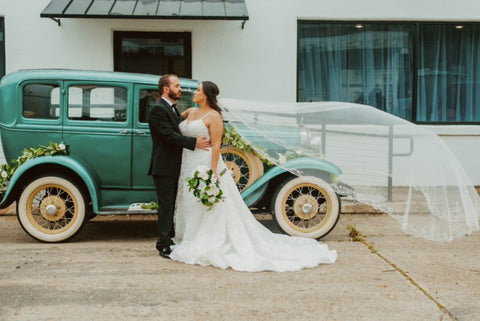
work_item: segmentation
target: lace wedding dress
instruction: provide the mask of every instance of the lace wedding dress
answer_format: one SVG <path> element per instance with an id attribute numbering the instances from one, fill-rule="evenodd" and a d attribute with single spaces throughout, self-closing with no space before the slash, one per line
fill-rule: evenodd
<path id="1" fill-rule="evenodd" d="M 252 272 L 261 271 L 296 271 L 301 269 L 314 267 L 322 263 L 334 263 L 337 257 L 336 250 L 329 250 L 326 244 L 322 244 L 312 239 L 275 234 L 270 231 L 255 219 L 244 202 L 231 175 L 227 172 L 220 179 L 220 186 L 226 199 L 216 204 L 210 211 L 199 202 L 188 189 L 186 178 L 192 176 L 196 168 L 202 165 L 211 168 L 211 151 L 184 149 L 175 212 L 175 245 L 170 257 L 174 260 L 189 264 L 210 265 L 225 269 L 230 267 L 235 270 Z M 208 129 L 202 118 L 192 121 L 184 120 L 180 125 L 180 129 L 183 135 L 197 137 L 204 136 L 209 137 Z M 220 157 L 218 168 L 218 174 L 227 166 Z"/>

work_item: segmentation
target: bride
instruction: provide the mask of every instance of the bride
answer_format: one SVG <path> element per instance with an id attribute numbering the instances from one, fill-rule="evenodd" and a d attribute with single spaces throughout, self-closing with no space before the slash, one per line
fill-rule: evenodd
<path id="1" fill-rule="evenodd" d="M 182 135 L 198 137 L 206 136 L 211 138 L 212 148 L 207 151 L 199 149 L 191 150 L 184 149 L 175 208 L 175 247 L 170 255 L 171 259 L 189 264 L 210 265 L 225 269 L 230 267 L 235 270 L 252 272 L 261 271 L 295 271 L 305 268 L 311 268 L 323 263 L 334 263 L 337 257 L 336 250 L 329 250 L 326 244 L 322 244 L 312 239 L 276 234 L 271 232 L 255 219 L 244 202 L 229 171 L 224 175 L 218 176 L 227 167 L 219 155 L 223 131 L 223 122 L 220 108 L 217 103 L 218 88 L 213 82 L 203 81 L 194 94 L 194 101 L 200 108 L 191 108 L 182 113 L 183 120 L 179 125 Z M 186 179 L 192 176 L 198 166 L 205 166 L 212 169 L 219 182 L 224 197 L 223 201 L 219 202 L 210 210 L 199 202 L 188 189 Z"/>

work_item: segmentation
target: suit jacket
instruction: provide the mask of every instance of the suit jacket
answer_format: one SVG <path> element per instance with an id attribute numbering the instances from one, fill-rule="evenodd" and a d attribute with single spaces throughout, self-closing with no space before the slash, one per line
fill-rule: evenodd
<path id="1" fill-rule="evenodd" d="M 150 166 L 148 174 L 151 175 L 161 176 L 178 177 L 180 172 L 183 147 L 193 150 L 195 149 L 196 137 L 190 137 L 182 136 L 178 125 L 181 121 L 174 112 L 167 102 L 162 99 L 159 103 L 151 106 L 148 113 L 148 121 L 152 139 L 152 150 Z"/>

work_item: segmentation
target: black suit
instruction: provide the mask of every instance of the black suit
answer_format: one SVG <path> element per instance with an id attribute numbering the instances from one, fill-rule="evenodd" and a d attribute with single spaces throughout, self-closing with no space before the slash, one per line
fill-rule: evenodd
<path id="1" fill-rule="evenodd" d="M 153 144 L 149 174 L 153 176 L 158 200 L 158 229 L 159 239 L 157 242 L 157 250 L 166 245 L 172 245 L 173 243 L 169 236 L 173 226 L 174 207 L 177 190 L 178 179 L 180 171 L 183 147 L 194 150 L 197 138 L 182 136 L 178 126 L 182 118 L 176 115 L 167 102 L 162 99 L 159 103 L 150 107 L 148 114 L 148 120 Z"/>

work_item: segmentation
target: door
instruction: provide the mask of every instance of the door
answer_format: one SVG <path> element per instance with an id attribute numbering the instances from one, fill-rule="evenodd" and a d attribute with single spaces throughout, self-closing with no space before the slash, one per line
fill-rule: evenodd
<path id="1" fill-rule="evenodd" d="M 64 91 L 66 104 L 66 111 L 64 119 L 63 139 L 67 145 L 71 154 L 78 157 L 94 170 L 98 177 L 102 191 L 107 190 L 127 190 L 131 188 L 131 161 L 132 127 L 131 94 L 133 85 L 129 84 L 116 84 L 97 82 L 66 82 Z"/>

